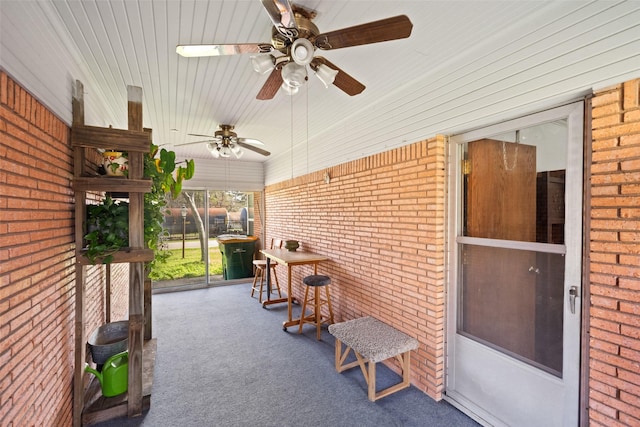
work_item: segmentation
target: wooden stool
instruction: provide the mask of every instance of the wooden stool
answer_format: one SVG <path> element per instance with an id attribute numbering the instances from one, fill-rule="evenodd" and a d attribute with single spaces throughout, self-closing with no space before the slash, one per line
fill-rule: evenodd
<path id="1" fill-rule="evenodd" d="M 266 260 L 262 259 L 252 261 L 256 269 L 252 286 L 251 296 L 252 298 L 256 290 L 259 294 L 259 302 L 262 303 L 262 298 L 266 267 Z M 277 262 L 271 260 L 270 264 L 271 272 L 275 280 L 275 287 L 272 286 L 271 292 L 277 292 L 280 299 L 282 297 L 276 272 Z M 270 247 L 272 249 L 282 247 L 282 239 L 272 239 Z M 257 284 L 259 279 L 259 285 Z"/>
<path id="2" fill-rule="evenodd" d="M 255 261 L 263 261 L 261 260 L 255 260 L 254 264 L 256 267 L 256 274 L 255 272 L 251 293 L 251 297 L 253 297 L 255 291 L 258 291 L 259 297 L 259 302 L 262 303 L 263 301 L 262 297 L 266 271 L 266 261 L 264 265 L 257 265 Z M 280 299 L 282 297 L 277 276 L 275 266 L 276 268 L 277 263 L 271 261 L 270 266 L 272 274 L 275 280 L 276 281 L 271 283 L 276 285 L 271 288 L 271 293 L 277 292 Z"/>
<path id="3" fill-rule="evenodd" d="M 329 285 L 332 281 L 328 276 L 320 275 L 311 275 L 304 278 L 303 282 L 306 286 L 298 333 L 301 333 L 304 323 L 311 323 L 316 325 L 317 333 L 317 340 L 320 340 L 321 334 L 321 324 L 327 322 L 330 324 L 333 323 L 333 315 L 330 298 Z M 314 305 L 314 310 L 312 314 L 306 316 L 306 308 L 308 303 Z M 322 316 L 321 309 L 322 305 L 327 305 L 329 316 Z M 325 299 L 321 299 L 319 291 L 322 286 L 325 290 Z M 314 293 L 311 299 L 309 297 L 309 291 L 312 286 L 314 289 Z"/>

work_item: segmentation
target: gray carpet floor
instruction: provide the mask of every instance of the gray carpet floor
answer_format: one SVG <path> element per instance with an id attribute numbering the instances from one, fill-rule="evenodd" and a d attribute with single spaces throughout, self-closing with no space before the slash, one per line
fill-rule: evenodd
<path id="1" fill-rule="evenodd" d="M 323 326 L 321 341 L 317 341 L 314 327 L 307 324 L 299 336 L 295 327 L 283 332 L 282 323 L 287 314 L 286 304 L 272 305 L 265 309 L 250 294 L 251 284 L 236 284 L 181 292 L 157 294 L 153 296 L 153 334 L 157 341 L 157 354 L 150 410 L 139 417 L 118 419 L 96 424 L 101 427 L 162 426 L 381 426 L 479 426 L 474 421 L 444 401 L 436 402 L 413 386 L 374 402 L 368 401 L 366 383 L 359 367 L 339 374 L 334 368 L 334 339 Z M 382 364 L 377 364 L 377 390 L 400 381 L 400 377 Z M 300 308 L 294 304 L 294 315 L 299 314 Z"/>

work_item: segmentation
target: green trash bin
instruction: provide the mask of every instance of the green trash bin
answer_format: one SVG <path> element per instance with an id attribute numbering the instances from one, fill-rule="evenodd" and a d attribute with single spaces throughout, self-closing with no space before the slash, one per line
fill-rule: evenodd
<path id="1" fill-rule="evenodd" d="M 227 236 L 218 236 L 218 244 L 222 256 L 223 276 L 224 280 L 245 278 L 253 276 L 253 262 L 256 242 L 258 238 L 251 236 L 242 237 L 240 236 Z"/>

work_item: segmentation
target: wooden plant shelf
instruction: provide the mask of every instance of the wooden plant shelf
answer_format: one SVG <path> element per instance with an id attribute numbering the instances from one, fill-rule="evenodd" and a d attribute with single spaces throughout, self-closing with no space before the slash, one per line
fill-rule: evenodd
<path id="1" fill-rule="evenodd" d="M 152 183 L 150 179 L 131 179 L 115 177 L 80 177 L 74 179 L 72 186 L 74 191 L 81 191 L 124 192 L 132 192 L 145 193 L 151 191 Z"/>
<path id="2" fill-rule="evenodd" d="M 102 396 L 101 386 L 97 378 L 94 375 L 85 394 L 85 406 L 83 411 L 82 420 L 82 425 L 90 425 L 117 418 L 127 417 L 128 393 L 109 398 Z M 143 411 L 150 409 L 151 393 L 157 347 L 156 339 L 152 339 L 145 342 L 143 348 L 142 376 L 143 396 Z"/>
<path id="3" fill-rule="evenodd" d="M 75 338 L 73 426 L 78 427 L 120 417 L 136 417 L 149 408 L 156 351 L 156 340 L 151 338 L 151 287 L 145 279 L 144 263 L 154 260 L 154 251 L 146 248 L 144 237 L 144 194 L 151 191 L 152 181 L 144 178 L 144 157 L 151 147 L 151 130 L 142 128 L 142 88 L 128 85 L 128 130 L 84 126 L 84 90 L 81 82 L 76 81 L 72 100 L 73 116 L 71 139 L 74 155 L 74 180 L 72 184 L 76 201 L 75 212 L 75 240 L 78 248 L 83 246 L 84 235 L 83 231 L 87 212 L 87 193 L 117 193 L 129 197 L 129 247 L 114 253 L 112 263 L 129 263 L 128 356 L 128 393 L 112 398 L 103 398 L 98 380 L 83 371 L 87 359 L 86 326 L 88 319 L 85 313 L 88 308 L 86 293 L 89 261 L 83 249 L 76 249 Z M 88 170 L 87 151 L 98 148 L 128 151 L 129 172 L 127 177 L 107 177 L 94 175 Z M 104 307 L 105 319 L 109 322 L 110 298 L 106 298 L 108 306 Z M 110 268 L 107 266 L 106 292 L 110 292 Z"/>
<path id="4" fill-rule="evenodd" d="M 151 262 L 154 258 L 154 251 L 151 249 L 129 248 L 124 248 L 113 254 L 113 261 L 110 263 L 120 263 L 143 262 Z M 94 265 L 86 256 L 86 250 L 80 250 L 76 255 L 76 262 L 81 265 Z M 102 260 L 98 259 L 95 264 L 102 264 Z"/>
<path id="5" fill-rule="evenodd" d="M 74 147 L 89 147 L 105 149 L 117 149 L 123 151 L 148 153 L 151 142 L 151 133 L 147 131 L 126 130 L 110 128 L 104 128 L 88 126 L 74 126 L 71 133 L 71 145 Z"/>

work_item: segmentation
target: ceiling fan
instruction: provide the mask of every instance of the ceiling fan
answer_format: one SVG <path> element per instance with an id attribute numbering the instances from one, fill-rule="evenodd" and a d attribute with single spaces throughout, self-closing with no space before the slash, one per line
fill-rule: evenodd
<path id="1" fill-rule="evenodd" d="M 255 145 L 265 145 L 260 141 L 255 139 L 243 138 L 238 138 L 237 134 L 233 132 L 234 126 L 226 124 L 220 124 L 220 130 L 215 131 L 214 135 L 188 134 L 192 136 L 206 137 L 206 140 L 196 141 L 181 145 L 188 145 L 205 142 L 207 143 L 207 148 L 214 158 L 227 158 L 233 155 L 238 159 L 243 155 L 242 147 L 268 157 L 271 153 Z"/>
<path id="2" fill-rule="evenodd" d="M 321 33 L 312 21 L 317 13 L 292 4 L 287 0 L 260 0 L 274 25 L 270 43 L 253 43 L 200 45 L 178 45 L 175 52 L 186 57 L 234 55 L 239 54 L 258 54 L 251 57 L 254 69 L 262 74 L 271 73 L 257 95 L 257 99 L 262 100 L 272 99 L 281 87 L 289 96 L 297 93 L 299 89 L 307 80 L 307 64 L 313 70 L 326 87 L 331 83 L 352 97 L 361 93 L 365 86 L 325 58 L 314 55 L 316 49 L 329 50 L 406 38 L 410 36 L 413 25 L 407 16 L 401 15 L 329 32 Z"/>

